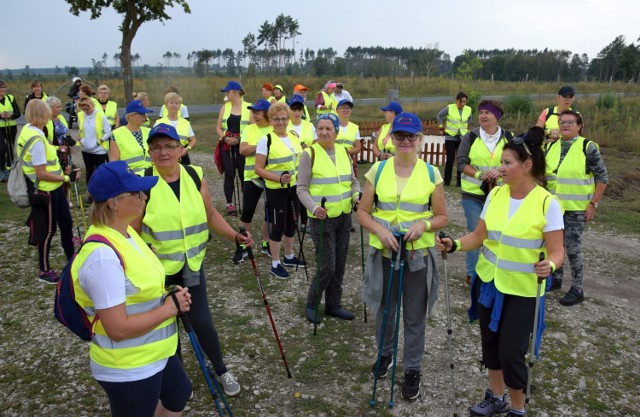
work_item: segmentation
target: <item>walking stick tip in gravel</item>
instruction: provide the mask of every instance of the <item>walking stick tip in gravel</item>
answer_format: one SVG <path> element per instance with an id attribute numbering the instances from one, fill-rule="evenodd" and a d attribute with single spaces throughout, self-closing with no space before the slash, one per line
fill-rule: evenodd
<path id="1" fill-rule="evenodd" d="M 537 336 L 539 321 L 539 314 L 541 291 L 542 282 L 547 277 L 538 277 L 537 290 L 534 313 L 534 321 L 532 334 L 530 344 L 529 357 L 528 364 L 529 368 L 525 398 L 525 406 L 527 406 L 530 401 L 532 386 L 531 386 L 535 352 L 535 345 L 537 340 Z M 540 251 L 539 258 L 539 262 L 542 262 L 545 258 L 545 253 Z"/>
<path id="2" fill-rule="evenodd" d="M 451 310 L 450 303 L 450 295 L 448 281 L 448 270 L 447 261 L 448 255 L 446 251 L 442 251 L 441 254 L 443 262 L 445 290 L 445 296 L 447 316 L 447 329 L 449 353 L 449 364 L 451 371 L 452 392 L 453 402 L 453 416 L 458 417 L 456 406 L 456 392 L 455 375 L 453 355 L 452 338 Z M 440 240 L 448 236 L 443 231 L 440 231 L 439 236 Z"/>

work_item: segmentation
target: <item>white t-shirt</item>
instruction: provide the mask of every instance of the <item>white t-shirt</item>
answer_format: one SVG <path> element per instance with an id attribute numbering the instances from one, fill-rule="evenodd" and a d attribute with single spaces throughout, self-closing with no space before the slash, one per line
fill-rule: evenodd
<path id="1" fill-rule="evenodd" d="M 46 165 L 47 161 L 46 158 L 46 154 L 44 142 L 41 140 L 36 140 L 32 146 L 29 152 L 31 156 L 33 166 Z M 24 126 L 24 129 L 29 129 L 33 131 L 33 135 L 39 135 L 44 138 L 45 136 L 43 131 L 38 128 L 28 124 Z"/>
<path id="2" fill-rule="evenodd" d="M 170 124 L 175 128 L 177 129 L 178 123 L 180 121 L 176 120 L 169 120 Z M 195 134 L 190 124 L 189 125 L 189 129 L 188 136 L 189 138 L 195 136 Z"/>
<path id="3" fill-rule="evenodd" d="M 543 232 L 549 232 L 564 229 L 563 215 L 561 205 L 557 199 L 552 199 L 545 214 L 546 224 L 543 229 Z M 524 199 L 515 199 L 510 197 L 510 201 L 508 217 L 509 220 L 514 215 L 521 205 Z M 489 195 L 484 205 L 480 218 L 484 220 L 486 211 L 492 195 Z"/>
<path id="4" fill-rule="evenodd" d="M 126 295 L 134 294 L 139 291 L 127 278 L 116 254 L 111 248 L 105 245 L 101 245 L 92 251 L 78 271 L 78 278 L 80 286 L 90 299 L 97 310 L 111 308 L 125 303 Z M 125 382 L 142 380 L 156 374 L 165 368 L 168 359 L 163 359 L 148 365 L 129 369 L 108 368 L 91 361 L 90 368 L 93 376 L 96 380 L 108 382 Z M 133 239 L 129 237 L 128 241 L 132 246 L 131 250 L 141 251 Z"/>
<path id="5" fill-rule="evenodd" d="M 345 134 L 347 134 L 346 133 L 348 126 L 342 126 L 341 124 L 340 129 L 340 133 Z M 360 140 L 361 138 L 360 134 L 359 129 L 357 129 L 355 137 L 356 140 Z"/>
<path id="6" fill-rule="evenodd" d="M 256 150 L 256 154 L 268 156 L 268 151 L 267 144 L 268 140 L 267 136 L 265 136 L 259 140 Z M 282 141 L 291 151 L 291 152 L 295 154 L 295 150 L 288 135 L 284 137 L 278 136 Z M 274 135 L 276 133 L 271 133 Z"/>

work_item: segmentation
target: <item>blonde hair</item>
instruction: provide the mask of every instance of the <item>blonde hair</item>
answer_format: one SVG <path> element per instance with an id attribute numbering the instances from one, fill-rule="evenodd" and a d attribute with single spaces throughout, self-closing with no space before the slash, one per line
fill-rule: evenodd
<path id="1" fill-rule="evenodd" d="M 52 112 L 50 106 L 45 102 L 41 100 L 30 100 L 25 110 L 25 117 L 28 123 L 36 127 L 44 127 L 48 123 L 52 116 Z"/>
<path id="2" fill-rule="evenodd" d="M 175 100 L 182 104 L 183 100 L 181 96 L 178 93 L 174 92 L 167 92 L 164 97 L 164 101 L 165 105 L 168 104 L 169 101 Z"/>
<path id="3" fill-rule="evenodd" d="M 268 115 L 269 119 L 272 119 L 276 114 L 277 113 L 286 112 L 288 118 L 289 116 L 290 110 L 289 106 L 285 103 L 281 102 L 276 102 L 271 105 L 268 110 Z"/>
<path id="4" fill-rule="evenodd" d="M 148 93 L 146 92 L 134 92 L 132 95 L 134 100 L 139 100 L 141 101 L 145 99 L 149 99 Z"/>
<path id="5" fill-rule="evenodd" d="M 93 202 L 90 208 L 89 213 L 89 217 L 91 225 L 99 226 L 108 225 L 112 223 L 115 217 L 115 212 L 108 204 L 108 200 L 103 202 Z"/>
<path id="6" fill-rule="evenodd" d="M 98 92 L 102 91 L 106 91 L 109 95 L 110 93 L 110 88 L 106 85 L 102 84 L 104 85 L 100 85 L 97 89 Z"/>

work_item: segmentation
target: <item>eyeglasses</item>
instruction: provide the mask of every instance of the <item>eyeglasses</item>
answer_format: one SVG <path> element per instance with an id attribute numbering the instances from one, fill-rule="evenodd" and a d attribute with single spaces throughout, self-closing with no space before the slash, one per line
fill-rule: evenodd
<path id="1" fill-rule="evenodd" d="M 527 136 L 519 136 L 512 139 L 512 143 L 515 145 L 522 145 L 527 153 L 527 154 L 531 156 L 532 155 L 525 141 L 525 137 Z"/>
<path id="2" fill-rule="evenodd" d="M 560 126 L 564 126 L 566 125 L 568 126 L 573 125 L 578 123 L 574 120 L 567 120 L 565 121 L 560 121 L 559 124 Z"/>
<path id="3" fill-rule="evenodd" d="M 285 123 L 289 121 L 289 118 L 287 117 L 283 118 L 275 118 L 269 119 L 275 123 Z"/>
<path id="4" fill-rule="evenodd" d="M 163 151 L 169 152 L 177 150 L 181 146 L 179 145 L 162 145 L 164 146 L 158 145 L 153 146 L 149 147 L 149 152 L 153 153 L 157 153 Z"/>
<path id="5" fill-rule="evenodd" d="M 412 143 L 418 140 L 419 136 L 420 135 L 414 134 L 394 134 L 393 136 L 396 141 L 401 142 L 405 140 L 407 140 Z"/>

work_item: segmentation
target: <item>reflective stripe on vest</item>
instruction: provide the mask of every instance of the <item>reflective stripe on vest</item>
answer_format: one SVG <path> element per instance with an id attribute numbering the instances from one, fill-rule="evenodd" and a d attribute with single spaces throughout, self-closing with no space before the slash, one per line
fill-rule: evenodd
<path id="1" fill-rule="evenodd" d="M 498 168 L 500 165 L 500 161 L 503 148 L 507 141 L 505 134 L 505 130 L 501 128 L 502 136 L 498 142 L 492 154 L 479 136 L 479 129 L 475 129 L 468 134 L 473 134 L 477 135 L 469 151 L 468 157 L 470 162 L 469 165 L 476 170 L 486 171 L 492 168 Z M 481 188 L 482 180 L 477 179 L 462 172 L 461 177 L 461 187 L 463 192 L 478 195 L 485 195 Z M 502 184 L 500 179 L 498 185 Z"/>
<path id="2" fill-rule="evenodd" d="M 142 225 L 142 238 L 156 249 L 156 255 L 160 260 L 168 275 L 176 274 L 181 270 L 186 262 L 192 271 L 200 271 L 209 235 L 206 212 L 202 196 L 193 180 L 184 167 L 180 165 L 180 202 L 176 197 L 175 193 L 161 176 L 157 184 L 153 187 L 152 198 L 148 201 Z M 203 177 L 202 168 L 196 166 L 192 166 L 199 178 Z M 155 166 L 152 175 L 159 175 Z"/>
<path id="3" fill-rule="evenodd" d="M 257 146 L 259 140 L 267 135 L 267 134 L 272 132 L 272 126 L 268 125 L 264 127 L 261 127 L 254 123 L 246 127 L 241 134 L 241 142 L 244 142 L 251 146 Z M 256 157 L 255 152 L 251 155 L 245 156 L 244 175 L 244 181 L 251 181 L 251 180 L 259 177 L 255 172 L 255 163 Z"/>
<path id="4" fill-rule="evenodd" d="M 446 120 L 445 132 L 450 136 L 454 136 L 459 135 L 464 136 L 467 132 L 468 125 L 471 115 L 471 108 L 465 105 L 462 110 L 462 114 L 460 114 L 460 110 L 455 103 L 448 106 L 448 112 Z"/>
<path id="5" fill-rule="evenodd" d="M 113 139 L 115 139 L 120 153 L 120 160 L 125 161 L 128 165 L 136 174 L 141 176 L 144 175 L 144 169 L 151 166 L 151 159 L 148 152 L 148 147 L 147 140 L 149 133 L 149 129 L 145 127 L 141 127 L 142 137 L 142 148 L 130 130 L 126 126 L 122 126 L 112 132 Z"/>
<path id="6" fill-rule="evenodd" d="M 6 94 L 4 97 L 4 104 L 0 102 L 0 113 L 7 112 L 13 114 L 14 110 L 13 103 L 15 102 L 13 96 Z M 0 127 L 13 126 L 17 126 L 17 121 L 14 119 L 0 119 Z"/>
<path id="7" fill-rule="evenodd" d="M 381 152 L 384 150 L 391 153 L 395 154 L 396 150 L 395 146 L 394 146 L 392 137 L 390 135 L 391 123 L 387 123 L 381 127 L 377 138 L 377 142 L 378 148 Z M 386 143 L 384 143 L 384 140 L 388 135 L 389 137 Z"/>
<path id="8" fill-rule="evenodd" d="M 312 145 L 315 155 L 309 186 L 309 193 L 316 204 L 320 205 L 323 197 L 326 198 L 327 217 L 331 218 L 335 218 L 344 213 L 350 213 L 352 206 L 352 193 L 351 189 L 352 175 L 352 164 L 348 155 L 343 146 L 336 144 L 334 149 L 335 155 L 335 164 L 331 159 L 323 147 L 318 144 Z M 317 218 L 314 214 L 307 209 L 309 217 Z M 304 151 L 311 155 L 311 148 Z"/>
<path id="9" fill-rule="evenodd" d="M 177 126 L 167 116 L 156 120 L 155 125 L 162 123 L 173 126 L 175 127 L 180 139 L 180 144 L 184 147 L 188 146 L 189 142 L 189 135 L 191 126 L 189 121 L 178 115 Z"/>
<path id="10" fill-rule="evenodd" d="M 267 157 L 267 165 L 263 168 L 279 177 L 287 170 L 291 176 L 290 187 L 296 186 L 296 174 L 298 163 L 298 156 L 303 152 L 299 140 L 294 134 L 287 133 L 293 147 L 293 151 L 287 146 L 277 134 L 271 133 L 271 143 Z M 279 189 L 286 188 L 278 181 L 273 181 L 265 178 L 265 185 L 271 189 Z"/>
<path id="11" fill-rule="evenodd" d="M 251 104 L 244 101 L 242 103 L 242 109 L 240 121 L 240 132 L 241 134 L 245 127 L 249 125 L 251 116 L 251 112 L 248 108 Z M 231 116 L 231 112 L 233 105 L 229 100 L 223 106 L 223 110 L 222 129 L 225 133 L 228 129 L 227 119 Z"/>
<path id="12" fill-rule="evenodd" d="M 40 138 L 41 140 L 36 139 L 25 153 L 22 166 L 22 171 L 35 185 L 37 178 L 35 166 L 33 165 L 31 151 L 34 145 L 38 142 L 42 142 L 44 146 L 46 162 L 45 166 L 46 172 L 56 175 L 63 175 L 62 169 L 59 162 L 56 149 L 40 132 L 30 128 L 30 124 L 26 124 L 22 129 L 17 140 L 16 154 L 19 156 L 23 148 L 30 139 L 35 136 Z M 49 192 L 55 190 L 64 184 L 60 181 L 38 180 L 38 190 Z"/>
<path id="13" fill-rule="evenodd" d="M 355 144 L 356 138 L 359 131 L 359 127 L 355 123 L 349 122 L 345 129 L 340 127 L 335 143 L 342 145 L 349 150 L 353 148 Z"/>

